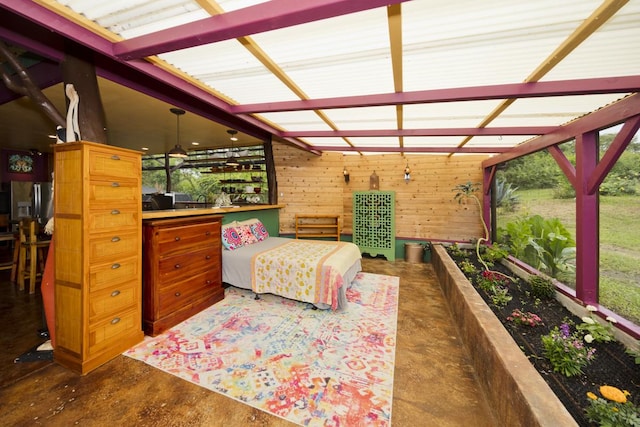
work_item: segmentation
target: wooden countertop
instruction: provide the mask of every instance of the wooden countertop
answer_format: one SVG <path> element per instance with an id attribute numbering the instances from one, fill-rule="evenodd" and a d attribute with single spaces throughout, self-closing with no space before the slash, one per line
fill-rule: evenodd
<path id="1" fill-rule="evenodd" d="M 246 205 L 234 207 L 227 207 L 221 208 L 219 207 L 203 208 L 175 209 L 165 210 L 143 211 L 142 216 L 143 220 L 181 217 L 203 215 L 232 213 L 237 212 L 255 211 L 271 209 L 278 209 L 283 208 L 286 205 L 278 204 L 276 205 Z"/>

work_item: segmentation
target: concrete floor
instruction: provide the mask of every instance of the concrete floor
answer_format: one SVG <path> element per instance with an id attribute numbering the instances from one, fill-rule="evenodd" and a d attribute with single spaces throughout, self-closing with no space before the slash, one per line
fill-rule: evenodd
<path id="1" fill-rule="evenodd" d="M 14 358 L 42 341 L 37 331 L 43 327 L 41 298 L 39 293 L 30 296 L 19 291 L 15 285 L 8 281 L 9 273 L 2 271 L 0 275 L 0 324 L 4 325 L 0 339 L 0 424 L 16 426 L 31 425 L 65 426 L 72 425 L 95 426 L 110 425 L 163 426 L 288 426 L 293 424 L 182 380 L 127 357 L 120 356 L 85 376 L 81 376 L 52 362 L 14 363 Z M 411 264 L 404 261 L 388 262 L 383 259 L 364 258 L 363 271 L 400 277 L 400 294 L 392 422 L 393 426 L 492 426 L 497 425 L 479 387 L 467 352 L 453 323 L 431 264 Z"/>

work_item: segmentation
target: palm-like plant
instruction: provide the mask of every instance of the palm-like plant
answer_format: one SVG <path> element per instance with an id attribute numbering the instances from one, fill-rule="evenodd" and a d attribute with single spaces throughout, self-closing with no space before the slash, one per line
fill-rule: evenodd
<path id="1" fill-rule="evenodd" d="M 480 251 L 480 245 L 484 242 L 489 242 L 489 232 L 484 220 L 484 217 L 482 211 L 482 206 L 480 200 L 476 194 L 479 190 L 480 184 L 469 181 L 463 184 L 459 184 L 452 190 L 456 192 L 454 199 L 461 203 L 465 200 L 470 199 L 475 201 L 479 210 L 480 218 L 484 233 L 482 237 L 478 238 L 476 244 L 476 254 L 479 261 L 482 264 L 486 271 L 491 271 L 486 262 L 482 259 Z M 500 272 L 495 271 L 494 273 L 501 275 L 515 282 L 515 279 Z"/>

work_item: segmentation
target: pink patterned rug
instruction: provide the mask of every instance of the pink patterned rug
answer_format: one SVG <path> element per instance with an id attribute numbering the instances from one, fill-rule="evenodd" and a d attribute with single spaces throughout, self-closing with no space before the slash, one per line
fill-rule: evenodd
<path id="1" fill-rule="evenodd" d="M 260 300 L 254 300 L 252 292 L 233 288 L 227 288 L 225 299 L 155 338 L 148 337 L 139 345 L 127 351 L 126 355 L 184 379 L 300 425 L 343 426 L 389 426 L 391 418 L 399 277 L 359 273 L 347 293 L 349 304 L 345 310 L 335 312 L 315 309 L 310 305 L 270 295 L 262 295 Z"/>

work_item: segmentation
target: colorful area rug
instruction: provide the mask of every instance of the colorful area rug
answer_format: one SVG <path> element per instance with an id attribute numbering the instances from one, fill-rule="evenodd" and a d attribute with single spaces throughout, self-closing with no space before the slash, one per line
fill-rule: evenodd
<path id="1" fill-rule="evenodd" d="M 321 426 L 389 426 L 391 418 L 399 278 L 360 272 L 347 292 L 348 306 L 342 311 L 318 310 L 310 305 L 271 295 L 263 295 L 256 301 L 252 292 L 235 288 L 227 288 L 225 299 L 155 338 L 150 337 L 124 354 L 174 375 L 300 425 Z"/>

